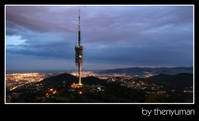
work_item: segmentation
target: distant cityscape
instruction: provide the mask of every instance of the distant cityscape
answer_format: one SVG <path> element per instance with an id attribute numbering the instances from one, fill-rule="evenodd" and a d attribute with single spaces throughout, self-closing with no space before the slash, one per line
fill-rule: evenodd
<path id="1" fill-rule="evenodd" d="M 11 91 L 17 88 L 26 84 L 28 84 L 41 81 L 42 80 L 45 78 L 46 78 L 51 75 L 52 75 L 52 73 L 48 73 L 44 74 L 45 73 L 38 73 L 35 72 L 31 73 L 16 73 L 6 74 L 6 88 L 7 88 Z"/>
<path id="2" fill-rule="evenodd" d="M 6 74 L 6 86 L 9 90 L 13 90 L 17 88 L 18 87 L 23 86 L 23 85 L 32 83 L 41 81 L 42 80 L 51 76 L 53 76 L 64 73 L 65 72 L 53 72 L 55 73 L 49 72 L 45 72 L 47 73 L 41 72 L 29 72 L 27 73 L 12 73 Z M 112 82 L 119 81 L 121 81 L 125 83 L 125 84 L 127 83 L 123 80 L 129 80 L 137 77 L 146 78 L 156 75 L 157 75 L 150 72 L 142 72 L 144 73 L 139 75 L 137 74 L 133 75 L 129 75 L 124 73 L 106 73 L 88 72 L 83 72 L 82 75 L 83 78 L 92 76 L 101 79 L 111 79 Z M 74 76 L 78 76 L 78 72 L 71 72 L 70 74 Z M 119 78 L 120 78 L 120 80 L 116 79 Z M 131 85 L 131 83 L 128 84 Z"/>
<path id="3" fill-rule="evenodd" d="M 129 74 L 123 73 L 117 72 L 119 73 L 108 72 L 104 73 L 100 72 L 83 72 L 82 75 L 83 80 L 92 77 L 98 78 L 100 80 L 105 80 L 107 84 L 108 83 L 113 84 L 119 84 L 120 87 L 123 87 L 135 90 L 140 90 L 145 92 L 145 96 L 158 95 L 163 95 L 167 97 L 174 94 L 182 94 L 189 95 L 189 97 L 192 97 L 193 91 L 193 87 L 191 83 L 189 85 L 180 87 L 178 88 L 166 85 L 168 84 L 164 82 L 163 83 L 159 83 L 161 81 L 158 73 L 143 71 L 142 73 L 136 74 Z M 47 73 L 41 72 L 37 72 L 29 73 L 31 72 L 27 73 L 12 73 L 6 74 L 6 88 L 8 92 L 14 92 L 16 93 L 8 93 L 7 98 L 8 102 L 12 102 L 8 100 L 12 99 L 11 98 L 16 96 L 17 94 L 15 90 L 22 87 L 27 89 L 31 88 L 35 88 L 35 92 L 40 91 L 45 87 L 42 83 L 37 83 L 46 79 L 58 76 L 62 74 L 66 74 L 63 72 L 54 72 L 56 73 L 48 72 Z M 105 87 L 99 83 L 100 84 L 91 84 L 91 88 L 95 88 L 99 91 L 98 89 L 105 91 L 101 88 Z M 75 88 L 78 88 L 73 82 L 70 86 L 69 92 L 71 91 L 73 92 Z M 70 76 L 78 77 L 78 72 L 72 72 L 68 74 L 72 75 Z M 53 88 L 49 88 L 48 90 L 53 93 L 56 94 L 57 92 L 58 91 Z M 153 81 L 153 77 L 156 81 L 156 75 L 159 79 L 159 82 Z M 79 90 L 78 94 L 82 94 L 84 92 Z M 192 102 L 192 98 L 189 98 L 188 102 Z M 49 98 L 49 93 L 45 95 Z M 64 80 L 63 85 L 65 85 L 65 81 Z"/>

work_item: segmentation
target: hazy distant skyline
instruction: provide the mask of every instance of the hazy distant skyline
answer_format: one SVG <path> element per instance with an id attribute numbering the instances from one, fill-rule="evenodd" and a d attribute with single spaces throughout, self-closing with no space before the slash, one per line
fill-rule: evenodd
<path id="1" fill-rule="evenodd" d="M 89 70 L 90 69 L 95 70 L 100 69 L 119 68 L 135 66 L 193 66 L 193 6 L 80 6 L 6 6 L 6 66 L 7 70 L 66 70 L 75 69 L 74 54 L 74 47 L 77 42 L 78 14 L 78 8 L 81 8 L 81 32 L 82 44 L 84 47 L 83 69 Z"/>

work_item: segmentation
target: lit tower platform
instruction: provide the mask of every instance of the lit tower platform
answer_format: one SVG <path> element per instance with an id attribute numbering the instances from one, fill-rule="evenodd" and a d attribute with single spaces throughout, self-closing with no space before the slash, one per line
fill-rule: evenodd
<path id="1" fill-rule="evenodd" d="M 83 45 L 82 47 L 80 42 L 81 40 L 80 25 L 80 9 L 79 11 L 79 18 L 78 33 L 78 45 L 75 46 L 75 60 L 76 66 L 78 66 L 79 80 L 78 85 L 81 86 L 82 86 L 82 79 L 81 81 L 82 75 L 82 71 L 83 57 Z"/>

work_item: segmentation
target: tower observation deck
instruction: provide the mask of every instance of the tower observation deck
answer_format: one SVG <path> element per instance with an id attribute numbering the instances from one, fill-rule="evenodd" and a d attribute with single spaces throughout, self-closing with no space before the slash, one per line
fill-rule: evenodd
<path id="1" fill-rule="evenodd" d="M 79 14 L 78 21 L 79 19 L 78 32 L 78 43 L 75 47 L 75 62 L 76 66 L 78 66 L 79 80 L 78 85 L 80 85 L 81 87 L 82 83 L 81 79 L 82 75 L 82 71 L 83 57 L 83 47 L 80 42 L 81 42 L 81 38 L 80 25 L 80 11 L 79 9 Z"/>

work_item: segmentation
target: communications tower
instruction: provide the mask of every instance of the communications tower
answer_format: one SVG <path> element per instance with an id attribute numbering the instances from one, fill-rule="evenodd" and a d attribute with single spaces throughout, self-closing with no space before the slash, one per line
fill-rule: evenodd
<path id="1" fill-rule="evenodd" d="M 82 80 L 81 79 L 82 75 L 82 71 L 83 57 L 83 47 L 80 42 L 81 40 L 80 25 L 80 8 L 79 10 L 79 14 L 78 21 L 79 19 L 78 32 L 78 42 L 76 46 L 75 47 L 75 62 L 76 66 L 78 66 L 79 80 L 78 85 L 81 86 L 82 86 Z"/>

